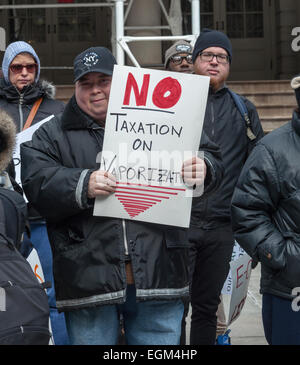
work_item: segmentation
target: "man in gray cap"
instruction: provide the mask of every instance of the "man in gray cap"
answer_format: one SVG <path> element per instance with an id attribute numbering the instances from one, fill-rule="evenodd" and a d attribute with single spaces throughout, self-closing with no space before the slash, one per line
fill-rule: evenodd
<path id="1" fill-rule="evenodd" d="M 252 142 L 247 135 L 248 129 L 246 123 L 225 83 L 229 76 L 233 55 L 231 42 L 225 34 L 216 30 L 203 29 L 195 44 L 193 54 L 194 70 L 196 74 L 210 77 L 210 86 L 203 128 L 211 140 L 220 146 L 224 163 L 225 173 L 220 189 L 215 193 L 193 206 L 190 231 L 191 261 L 195 268 L 193 273 L 191 293 L 192 315 L 190 345 L 213 345 L 216 340 L 216 315 L 220 299 L 221 290 L 228 274 L 234 241 L 231 225 L 230 203 L 234 188 L 242 168 L 255 142 L 263 137 L 263 130 L 255 107 L 250 101 L 243 97 L 238 97 L 246 106 L 251 123 L 251 129 L 255 137 Z"/>
<path id="2" fill-rule="evenodd" d="M 126 341 L 128 345 L 179 345 L 183 309 L 182 298 L 189 295 L 189 256 L 187 232 L 179 228 L 130 220 L 93 216 L 93 205 L 96 197 L 104 198 L 115 192 L 117 184 L 115 175 L 100 169 L 97 157 L 103 147 L 104 133 L 115 59 L 109 50 L 103 47 L 91 47 L 80 54 L 74 59 L 75 93 L 66 106 L 64 112 L 39 128 L 34 134 L 31 142 L 22 144 L 22 182 L 27 198 L 45 215 L 54 258 L 54 275 L 58 309 L 64 312 L 71 344 L 113 345 L 117 343 L 119 331 L 119 314 L 123 315 Z M 204 135 L 201 140 L 201 146 L 204 151 L 204 160 L 197 157 L 184 162 L 182 176 L 185 183 L 193 186 L 205 183 L 204 195 L 214 190 L 219 186 L 222 175 L 222 165 L 218 147 Z M 203 173 L 195 177 L 195 171 Z"/>
<path id="3" fill-rule="evenodd" d="M 164 65 L 166 70 L 178 72 L 193 73 L 193 63 L 192 58 L 193 48 L 190 43 L 184 40 L 179 40 L 166 50 L 165 55 L 165 61 Z"/>

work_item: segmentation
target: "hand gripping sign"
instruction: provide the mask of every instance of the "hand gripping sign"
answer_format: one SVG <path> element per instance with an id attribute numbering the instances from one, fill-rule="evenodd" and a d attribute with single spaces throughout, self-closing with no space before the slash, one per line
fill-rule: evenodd
<path id="1" fill-rule="evenodd" d="M 181 171 L 183 162 L 198 154 L 207 99 L 209 84 L 209 78 L 205 76 L 192 75 L 124 66 L 115 66 L 114 70 L 107 116 L 103 149 L 102 154 L 97 159 L 101 169 L 113 174 L 117 181 L 117 188 L 115 193 L 107 197 L 98 197 L 95 202 L 94 215 L 113 217 L 186 227 L 189 226 L 191 209 L 192 195 L 182 180 Z"/>

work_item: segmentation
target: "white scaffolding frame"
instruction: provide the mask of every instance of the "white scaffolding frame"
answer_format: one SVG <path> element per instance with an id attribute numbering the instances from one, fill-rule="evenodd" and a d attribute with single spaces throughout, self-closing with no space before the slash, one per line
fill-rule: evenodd
<path id="1" fill-rule="evenodd" d="M 127 43 L 132 42 L 154 40 L 160 41 L 169 40 L 184 39 L 193 42 L 200 33 L 200 0 L 188 0 L 191 2 L 192 24 L 192 35 L 182 36 L 168 36 L 146 37 L 129 37 L 124 35 L 126 29 L 147 29 L 151 28 L 164 29 L 171 29 L 169 17 L 162 0 L 158 0 L 162 11 L 168 23 L 168 26 L 132 27 L 125 27 L 125 23 L 133 4 L 134 0 L 130 0 L 126 2 L 128 5 L 124 16 L 124 8 L 125 0 L 107 0 L 106 2 L 86 3 L 78 3 L 38 4 L 16 5 L 0 5 L 0 10 L 17 9 L 57 8 L 92 7 L 112 7 L 115 11 L 115 34 L 116 40 L 114 53 L 115 53 L 117 61 L 119 65 L 124 65 L 125 55 L 125 51 L 135 66 L 139 66 L 137 61 L 130 50 Z"/>
<path id="2" fill-rule="evenodd" d="M 162 0 L 158 0 L 161 10 L 165 17 L 169 25 L 167 26 L 129 27 L 125 26 L 128 15 L 135 0 L 129 0 L 125 15 L 124 14 L 124 0 L 116 0 L 116 24 L 116 35 L 116 58 L 119 65 L 124 65 L 125 52 L 136 67 L 141 67 L 129 48 L 128 43 L 142 41 L 164 41 L 182 39 L 189 41 L 193 44 L 200 33 L 200 0 L 189 0 L 191 3 L 192 25 L 192 35 L 180 36 L 152 36 L 148 37 L 144 36 L 132 37 L 123 35 L 125 30 L 140 29 L 168 29 L 172 31 L 169 16 Z"/>

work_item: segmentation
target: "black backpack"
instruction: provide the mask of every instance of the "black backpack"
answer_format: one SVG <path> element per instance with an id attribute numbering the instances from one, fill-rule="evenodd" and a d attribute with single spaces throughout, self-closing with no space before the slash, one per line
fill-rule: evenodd
<path id="1" fill-rule="evenodd" d="M 23 233 L 25 229 L 26 215 L 26 204 L 22 196 L 17 192 L 5 189 L 0 187 L 0 345 L 48 345 L 51 335 L 49 331 L 49 308 L 47 296 L 44 289 L 44 285 L 40 284 L 33 272 L 30 265 L 17 249 L 20 245 Z"/>

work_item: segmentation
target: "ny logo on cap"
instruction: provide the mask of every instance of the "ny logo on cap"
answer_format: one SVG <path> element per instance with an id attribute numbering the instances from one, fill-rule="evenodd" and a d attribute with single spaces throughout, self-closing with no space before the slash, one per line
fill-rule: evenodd
<path id="1" fill-rule="evenodd" d="M 87 67 L 91 67 L 96 65 L 99 61 L 99 55 L 94 52 L 90 52 L 86 54 L 85 55 L 83 58 L 83 64 L 87 66 Z"/>

